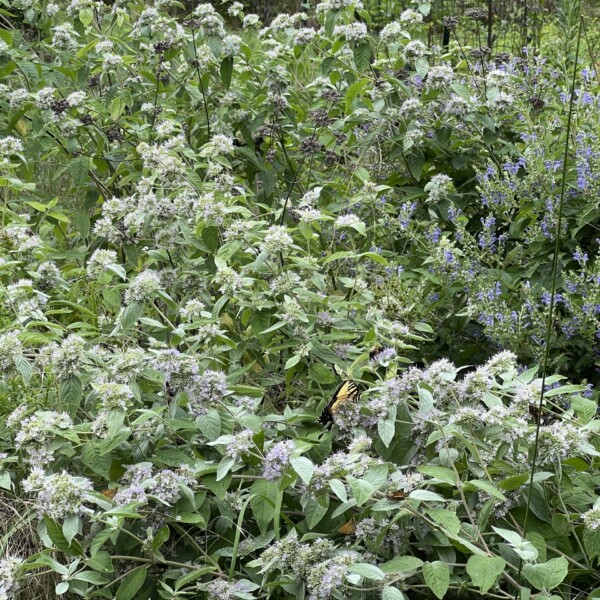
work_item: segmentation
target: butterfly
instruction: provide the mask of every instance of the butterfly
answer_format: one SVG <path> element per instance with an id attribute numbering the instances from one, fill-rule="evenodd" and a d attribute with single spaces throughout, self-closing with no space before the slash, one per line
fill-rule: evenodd
<path id="1" fill-rule="evenodd" d="M 355 533 L 356 529 L 356 519 L 352 519 L 340 527 L 338 528 L 338 532 L 344 535 L 352 535 Z"/>
<path id="2" fill-rule="evenodd" d="M 335 415 L 343 405 L 349 402 L 357 402 L 360 398 L 360 393 L 358 385 L 353 380 L 343 380 L 336 389 L 331 399 L 320 415 L 319 422 L 324 425 L 333 422 Z"/>
<path id="3" fill-rule="evenodd" d="M 110 489 L 106 489 L 100 492 L 103 495 L 107 498 L 112 500 L 116 494 L 118 490 L 111 488 Z"/>
<path id="4" fill-rule="evenodd" d="M 388 499 L 398 500 L 402 500 L 406 497 L 406 493 L 402 490 L 396 490 L 394 491 L 388 492 L 386 495 Z"/>
<path id="5" fill-rule="evenodd" d="M 557 420 L 558 416 L 553 412 L 545 410 L 542 410 L 541 414 L 538 406 L 534 404 L 530 404 L 528 409 L 529 413 L 533 418 L 536 424 L 539 423 L 542 425 L 547 425 Z"/>

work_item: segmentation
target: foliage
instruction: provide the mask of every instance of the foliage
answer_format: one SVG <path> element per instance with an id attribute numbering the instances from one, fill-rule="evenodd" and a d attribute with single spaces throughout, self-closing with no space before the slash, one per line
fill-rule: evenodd
<path id="1" fill-rule="evenodd" d="M 563 597 L 598 586 L 595 562 L 600 553 L 596 406 L 590 384 L 570 385 L 563 374 L 540 380 L 536 364 L 543 354 L 569 98 L 567 77 L 574 57 L 564 56 L 551 65 L 528 50 L 520 57 L 427 47 L 423 22 L 431 4 L 422 1 L 373 37 L 368 12 L 349 0 L 326 0 L 316 11 L 320 29 L 304 27 L 305 15 L 280 15 L 266 28 L 234 2 L 227 10 L 241 27 L 228 34 L 223 17 L 208 3 L 182 18 L 170 16 L 169 1 L 151 7 L 117 1 L 108 6 L 85 0 L 53 3 L 17 0 L 1 18 L 26 25 L 0 31 L 0 190 L 2 195 L 0 348 L 2 419 L 0 484 L 7 502 L 28 502 L 40 541 L 22 548 L 1 537 L 7 555 L 0 561 L 0 598 L 49 573 L 55 594 L 113 598 L 365 598 L 514 596 Z M 592 375 L 598 352 L 600 289 L 597 271 L 598 126 L 595 72 L 578 68 L 573 145 L 569 164 L 556 324 L 550 340 L 552 365 L 575 379 Z M 316 419 L 338 382 L 337 371 L 361 384 L 362 396 L 335 413 L 333 429 L 324 431 Z"/>

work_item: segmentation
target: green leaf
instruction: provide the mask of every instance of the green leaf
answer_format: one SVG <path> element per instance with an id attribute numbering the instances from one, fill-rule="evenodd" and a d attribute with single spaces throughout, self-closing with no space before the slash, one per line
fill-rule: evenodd
<path id="1" fill-rule="evenodd" d="M 111 101 L 109 110 L 111 119 L 114 121 L 118 121 L 120 117 L 126 108 L 126 104 L 125 100 L 121 95 L 117 95 Z"/>
<path id="2" fill-rule="evenodd" d="M 411 174 L 415 180 L 419 181 L 425 164 L 425 159 L 423 155 L 419 152 L 411 152 L 405 156 L 407 165 Z"/>
<path id="3" fill-rule="evenodd" d="M 92 571 L 82 571 L 73 576 L 74 580 L 82 581 L 96 585 L 105 585 L 108 580 L 100 574 L 96 572 Z"/>
<path id="4" fill-rule="evenodd" d="M 73 540 L 70 544 L 65 538 L 62 531 L 62 527 L 52 519 L 44 515 L 43 524 L 48 535 L 48 536 L 57 549 L 71 555 L 78 556 L 82 554 L 83 552 L 81 545 L 77 540 Z"/>
<path id="5" fill-rule="evenodd" d="M 95 556 L 102 548 L 104 544 L 108 541 L 112 534 L 110 530 L 106 529 L 99 532 L 95 537 L 90 547 L 90 552 L 91 556 Z"/>
<path id="6" fill-rule="evenodd" d="M 31 365 L 27 359 L 23 355 L 19 354 L 15 354 L 13 357 L 13 362 L 17 371 L 22 375 L 23 382 L 26 386 L 30 383 L 32 375 L 32 369 Z"/>
<path id="7" fill-rule="evenodd" d="M 79 530 L 79 524 L 80 520 L 78 516 L 74 514 L 71 514 L 66 517 L 63 523 L 62 530 L 63 535 L 65 539 L 68 543 L 70 545 L 73 539 L 77 534 Z"/>
<path id="8" fill-rule="evenodd" d="M 210 442 L 215 440 L 221 435 L 221 418 L 219 412 L 214 409 L 209 409 L 205 414 L 197 417 L 196 422 L 200 431 Z"/>
<path id="9" fill-rule="evenodd" d="M 357 574 L 366 579 L 378 581 L 381 581 L 385 579 L 385 573 L 380 569 L 374 565 L 367 563 L 357 563 L 349 566 L 349 571 Z"/>
<path id="10" fill-rule="evenodd" d="M 597 404 L 592 400 L 587 399 L 579 396 L 571 397 L 570 403 L 576 415 L 581 419 L 583 423 L 587 423 L 592 420 L 596 413 L 597 408 Z"/>
<path id="11" fill-rule="evenodd" d="M 228 456 L 224 456 L 220 462 L 217 470 L 216 481 L 220 481 L 228 474 L 231 469 L 235 464 L 235 458 Z"/>
<path id="12" fill-rule="evenodd" d="M 81 155 L 71 160 L 69 164 L 69 171 L 71 175 L 76 186 L 81 186 L 87 181 L 90 162 L 88 156 Z"/>
<path id="13" fill-rule="evenodd" d="M 351 108 L 353 103 L 356 98 L 367 84 L 369 83 L 369 79 L 363 78 L 350 85 L 346 93 L 345 102 L 345 111 L 348 116 L 352 112 Z"/>
<path id="14" fill-rule="evenodd" d="M 524 474 L 515 475 L 507 478 L 503 480 L 499 483 L 499 487 L 504 490 L 509 491 L 513 491 L 517 489 L 528 481 L 529 477 L 529 473 L 522 473 Z"/>
<path id="15" fill-rule="evenodd" d="M 326 514 L 329 507 L 329 496 L 321 496 L 316 499 L 309 498 L 306 504 L 304 511 L 307 523 L 309 528 L 312 529 L 316 527 Z"/>
<path id="16" fill-rule="evenodd" d="M 397 557 L 381 565 L 382 571 L 387 574 L 402 573 L 410 573 L 415 571 L 422 567 L 423 561 L 416 557 L 407 555 L 403 556 Z"/>
<path id="17" fill-rule="evenodd" d="M 550 560 L 542 564 L 526 564 L 523 568 L 523 575 L 527 581 L 539 590 L 551 590 L 558 586 L 567 576 L 569 563 L 563 556 Z"/>
<path id="18" fill-rule="evenodd" d="M 66 581 L 65 581 L 58 583 L 55 587 L 55 592 L 57 596 L 60 596 L 64 594 L 68 591 L 69 587 L 69 583 Z"/>
<path id="19" fill-rule="evenodd" d="M 416 469 L 421 473 L 428 476 L 453 485 L 456 486 L 457 482 L 457 478 L 456 474 L 452 469 L 444 467 L 430 466 L 421 466 Z"/>
<path id="20" fill-rule="evenodd" d="M 347 476 L 346 480 L 347 479 L 350 484 L 351 489 L 354 497 L 358 506 L 360 506 L 370 499 L 377 489 L 371 484 L 366 481 Z"/>
<path id="21" fill-rule="evenodd" d="M 348 498 L 345 485 L 338 479 L 331 479 L 329 482 L 329 486 L 336 496 L 343 502 L 347 502 Z"/>
<path id="22" fill-rule="evenodd" d="M 71 417 L 74 417 L 78 410 L 83 396 L 83 390 L 81 380 L 76 376 L 71 376 L 61 381 L 59 389 L 59 395 L 62 407 Z"/>
<path id="23" fill-rule="evenodd" d="M 0 488 L 8 490 L 12 490 L 12 486 L 10 474 L 8 471 L 2 471 L 4 472 L 0 472 Z"/>
<path id="24" fill-rule="evenodd" d="M 220 74 L 221 80 L 224 86 L 228 90 L 230 87 L 232 78 L 233 68 L 233 56 L 226 56 L 222 61 L 220 67 Z"/>
<path id="25" fill-rule="evenodd" d="M 406 597 L 401 591 L 394 587 L 387 586 L 382 589 L 382 600 L 406 600 Z"/>
<path id="26" fill-rule="evenodd" d="M 110 479 L 109 473 L 111 462 L 109 454 L 102 452 L 100 448 L 93 442 L 88 442 L 83 445 L 81 452 L 81 461 L 95 473 L 107 479 Z"/>
<path id="27" fill-rule="evenodd" d="M 426 490 L 414 490 L 409 494 L 409 498 L 424 501 L 447 502 L 445 498 L 439 494 Z"/>
<path id="28" fill-rule="evenodd" d="M 302 357 L 299 355 L 294 355 L 287 360 L 284 367 L 285 370 L 288 370 L 292 368 L 299 363 Z"/>
<path id="29" fill-rule="evenodd" d="M 466 491 L 481 490 L 486 492 L 492 496 L 501 500 L 505 501 L 506 498 L 494 485 L 487 481 L 481 480 L 471 480 L 466 483 L 464 487 Z"/>
<path id="30" fill-rule="evenodd" d="M 360 254 L 360 258 L 361 257 L 367 258 L 384 266 L 386 266 L 389 264 L 387 260 L 382 256 L 381 255 L 374 252 L 365 252 Z"/>
<path id="31" fill-rule="evenodd" d="M 87 8 L 82 8 L 79 12 L 78 17 L 79 15 L 79 19 L 83 24 L 85 27 L 89 26 L 93 20 L 93 12 L 91 8 L 85 7 Z"/>
<path id="32" fill-rule="evenodd" d="M 577 393 L 578 392 L 582 392 L 587 390 L 587 386 L 579 384 L 568 384 L 570 385 L 565 385 L 555 388 L 544 393 L 544 397 L 548 398 L 560 395 Z"/>
<path id="33" fill-rule="evenodd" d="M 130 329 L 137 323 L 138 319 L 142 316 L 143 312 L 143 303 L 136 301 L 126 307 L 121 315 L 120 322 L 122 328 L 125 332 Z"/>
<path id="34" fill-rule="evenodd" d="M 168 525 L 165 525 L 159 529 L 155 534 L 152 540 L 151 546 L 153 550 L 157 550 L 169 539 L 170 535 L 170 529 Z"/>
<path id="35" fill-rule="evenodd" d="M 299 475 L 303 482 L 308 485 L 310 482 L 313 476 L 315 468 L 311 460 L 305 457 L 301 456 L 299 457 L 294 457 L 290 459 L 290 463 L 295 472 Z"/>
<path id="36" fill-rule="evenodd" d="M 437 523 L 446 529 L 451 535 L 458 535 L 461 526 L 460 521 L 456 514 L 450 510 L 440 509 L 427 509 L 427 514 Z"/>
<path id="37" fill-rule="evenodd" d="M 595 557 L 600 556 L 600 529 L 592 529 L 585 527 L 583 534 L 583 540 L 584 546 L 590 560 L 593 560 Z"/>
<path id="38" fill-rule="evenodd" d="M 481 594 L 485 594 L 494 584 L 505 568 L 506 562 L 500 557 L 494 557 L 478 555 L 472 555 L 467 562 L 466 570 L 474 584 L 480 588 Z"/>
<path id="39" fill-rule="evenodd" d="M 425 582 L 437 598 L 442 599 L 445 595 L 449 587 L 450 579 L 450 573 L 448 565 L 439 561 L 427 562 L 423 564 L 423 574 Z"/>
<path id="40" fill-rule="evenodd" d="M 4 29 L 0 29 L 0 40 L 4 41 L 8 46 L 12 46 L 13 44 L 13 34 L 9 31 Z"/>
<path id="41" fill-rule="evenodd" d="M 204 517 L 198 513 L 185 512 L 177 514 L 177 522 L 193 524 L 202 529 L 206 527 L 206 523 Z"/>
<path id="42" fill-rule="evenodd" d="M 531 542 L 522 538 L 517 532 L 492 526 L 492 529 L 499 535 L 508 541 L 518 556 L 524 560 L 535 560 L 538 556 L 538 551 L 534 544 Z"/>
<path id="43" fill-rule="evenodd" d="M 325 17 L 325 33 L 328 37 L 332 36 L 338 17 L 340 11 L 334 10 L 327 10 Z"/>
<path id="44" fill-rule="evenodd" d="M 219 228 L 212 226 L 203 228 L 201 235 L 202 239 L 208 248 L 214 253 L 219 246 Z"/>
<path id="45" fill-rule="evenodd" d="M 206 566 L 188 573 L 176 581 L 175 589 L 178 590 L 185 586 L 189 583 L 208 573 L 211 573 L 216 568 L 213 566 Z"/>
<path id="46" fill-rule="evenodd" d="M 394 438 L 395 434 L 395 419 L 393 420 L 386 419 L 378 422 L 378 433 L 381 440 L 386 447 L 388 447 Z"/>
<path id="47" fill-rule="evenodd" d="M 141 588 L 145 581 L 147 573 L 148 567 L 149 566 L 146 565 L 138 567 L 131 571 L 123 581 L 119 587 L 114 600 L 133 600 L 137 593 Z"/>
<path id="48" fill-rule="evenodd" d="M 208 45 L 210 49 L 217 59 L 220 58 L 222 51 L 222 41 L 220 37 L 216 36 L 209 36 L 207 40 Z"/>
<path id="49" fill-rule="evenodd" d="M 371 47 L 368 41 L 362 41 L 353 47 L 353 54 L 355 65 L 359 73 L 362 73 L 368 69 L 370 64 L 371 56 Z"/>
<path id="50" fill-rule="evenodd" d="M 424 57 L 420 57 L 415 60 L 415 69 L 417 73 L 421 77 L 425 77 L 429 70 L 429 65 L 428 60 Z"/>
<path id="51" fill-rule="evenodd" d="M 258 480 L 250 488 L 252 496 L 250 500 L 250 506 L 255 520 L 262 534 L 266 533 L 268 526 L 274 518 L 274 513 L 275 501 L 277 493 L 277 486 L 275 483 L 262 480 Z"/>
<path id="52" fill-rule="evenodd" d="M 122 265 L 116 264 L 110 264 L 106 266 L 107 270 L 111 271 L 118 275 L 121 279 L 125 281 L 127 277 L 125 269 Z"/>
<path id="53" fill-rule="evenodd" d="M 397 588 L 394 588 L 390 586 L 387 586 L 382 589 L 381 596 L 382 600 L 406 600 L 406 596 Z"/>

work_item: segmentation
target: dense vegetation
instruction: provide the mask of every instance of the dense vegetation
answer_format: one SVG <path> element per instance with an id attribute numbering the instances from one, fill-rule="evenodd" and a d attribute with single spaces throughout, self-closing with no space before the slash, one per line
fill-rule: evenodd
<path id="1" fill-rule="evenodd" d="M 377 32 L 360 0 L 325 0 L 313 14 L 281 14 L 266 26 L 236 2 L 217 7 L 199 3 L 189 13 L 176 3 L 15 0 L 0 10 L 0 361 L 0 598 L 10 598 L 294 598 L 593 598 L 600 597 L 600 522 L 597 366 L 600 356 L 599 194 L 600 184 L 599 102 L 592 20 L 581 28 L 577 3 L 565 2 L 557 20 L 545 25 L 563 41 L 513 54 L 460 43 L 460 26 L 484 31 L 485 12 L 476 8 L 442 23 L 452 35 L 447 45 L 428 45 L 430 1 L 416 2 Z M 317 421 L 342 377 L 359 383 L 361 396 L 340 406 L 328 428 Z"/>

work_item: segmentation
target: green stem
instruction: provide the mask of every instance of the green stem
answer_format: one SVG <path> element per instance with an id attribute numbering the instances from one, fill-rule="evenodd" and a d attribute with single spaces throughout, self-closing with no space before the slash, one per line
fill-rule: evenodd
<path id="1" fill-rule="evenodd" d="M 544 390 L 550 353 L 550 339 L 552 331 L 556 291 L 556 287 L 561 236 L 564 198 L 566 191 L 567 165 L 572 121 L 576 79 L 582 29 L 582 20 L 580 16 L 572 81 L 571 86 L 565 145 L 563 159 L 561 195 L 560 196 L 554 250 L 551 272 L 551 293 L 547 324 L 545 346 L 542 367 L 542 376 L 540 396 L 538 406 L 539 414 L 542 415 L 544 400 Z M 536 471 L 538 455 L 538 444 L 542 419 L 538 419 L 536 425 L 534 446 L 531 473 L 528 489 L 526 509 L 523 524 L 523 537 L 526 536 L 533 490 L 533 477 Z M 523 563 L 521 559 L 517 579 L 520 580 Z M 516 593 L 514 600 L 518 597 Z"/>

